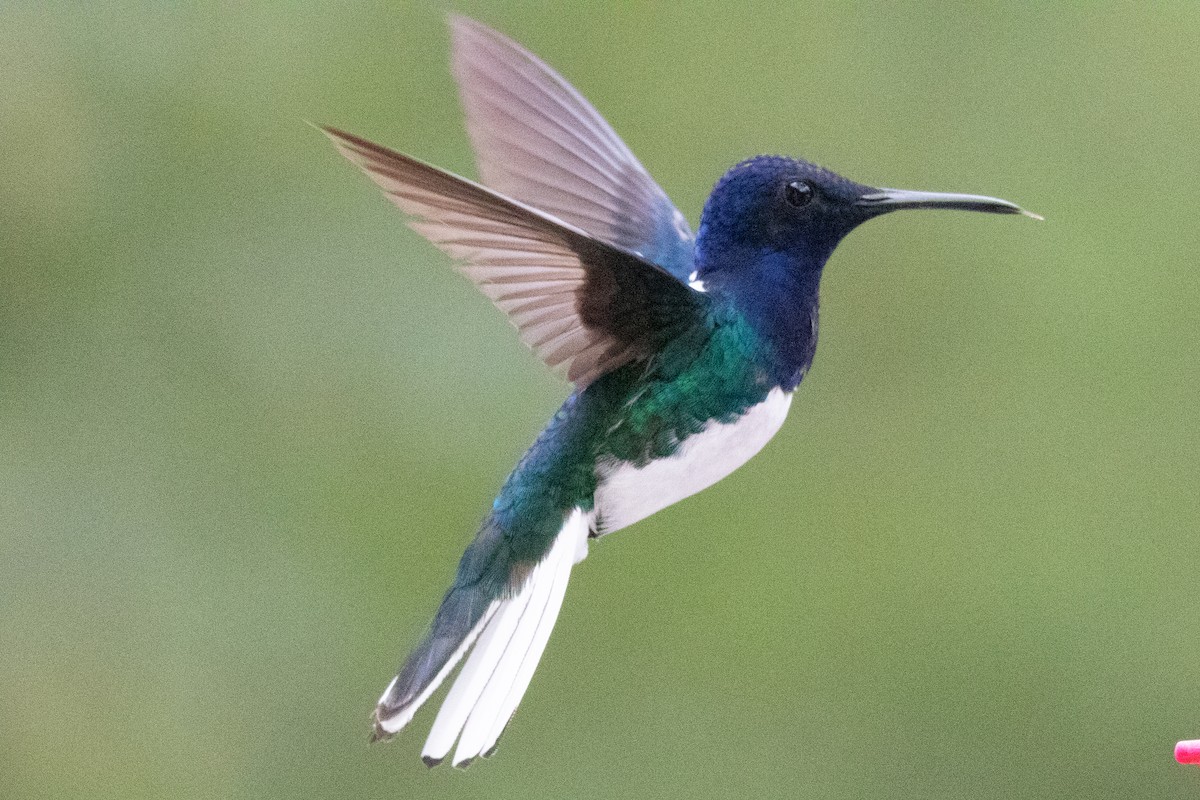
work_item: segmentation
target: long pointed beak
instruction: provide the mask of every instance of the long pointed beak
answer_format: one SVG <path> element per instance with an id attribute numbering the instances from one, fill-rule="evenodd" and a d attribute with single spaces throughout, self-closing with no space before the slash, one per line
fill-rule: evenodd
<path id="1" fill-rule="evenodd" d="M 1003 214 L 1019 214 L 1038 220 L 1044 220 L 1041 216 L 1025 210 L 1009 201 L 987 196 L 964 194 L 928 192 L 908 190 L 883 188 L 861 196 L 856 204 L 861 207 L 876 209 L 881 213 L 894 210 L 923 208 L 961 210 Z"/>

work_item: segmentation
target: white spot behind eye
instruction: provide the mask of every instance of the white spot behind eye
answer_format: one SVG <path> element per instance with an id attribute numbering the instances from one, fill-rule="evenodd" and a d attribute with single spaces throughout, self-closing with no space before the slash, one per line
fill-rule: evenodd
<path id="1" fill-rule="evenodd" d="M 698 280 L 698 272 L 694 270 L 688 275 L 688 285 L 696 291 L 703 293 L 707 291 L 706 290 L 703 280 Z"/>

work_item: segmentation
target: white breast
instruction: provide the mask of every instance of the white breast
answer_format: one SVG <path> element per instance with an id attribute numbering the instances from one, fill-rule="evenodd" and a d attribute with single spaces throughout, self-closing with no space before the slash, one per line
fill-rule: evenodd
<path id="1" fill-rule="evenodd" d="M 732 422 L 711 424 L 702 432 L 688 437 L 673 456 L 656 460 L 638 469 L 627 462 L 601 464 L 598 468 L 598 487 L 595 494 L 595 507 L 601 534 L 616 531 L 648 516 L 711 485 L 730 474 L 763 448 L 781 427 L 791 403 L 793 394 L 777 388 L 769 393 L 766 399 Z"/>

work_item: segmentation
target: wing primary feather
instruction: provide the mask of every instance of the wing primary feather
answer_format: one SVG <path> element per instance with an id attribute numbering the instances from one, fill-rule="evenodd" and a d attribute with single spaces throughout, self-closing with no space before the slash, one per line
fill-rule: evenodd
<path id="1" fill-rule="evenodd" d="M 494 95 L 504 95 L 507 105 L 494 105 L 493 114 L 502 118 L 493 122 L 500 123 L 488 133 L 491 137 L 544 163 L 569 174 L 578 174 L 581 169 L 590 174 L 598 187 L 607 183 L 610 196 L 616 198 L 617 183 L 612 174 L 566 147 L 559 138 L 537 129 L 521 128 L 528 136 L 523 140 L 503 134 L 506 127 L 518 127 L 522 119 L 517 110 L 523 107 L 528 111 L 538 112 L 538 108 L 490 75 L 482 73 L 479 80 L 488 84 L 489 92 L 471 94 L 485 96 L 488 102 L 492 101 Z M 555 128 L 557 133 L 575 138 L 574 127 L 555 117 L 545 117 L 546 121 Z M 620 171 L 624 166 L 607 153 L 603 153 L 584 140 L 593 154 L 604 159 L 610 169 Z M 546 150 L 533 149 L 522 142 L 534 140 L 545 146 Z M 510 121 L 510 126 L 503 125 L 504 120 Z M 560 158 L 553 158 L 551 154 L 557 154 Z"/>
<path id="2" fill-rule="evenodd" d="M 600 126 L 607 127 L 607 123 L 582 112 L 578 104 L 564 102 L 563 93 L 576 94 L 574 89 L 546 67 L 530 70 L 529 62 L 522 64 L 486 45 L 472 50 L 475 64 L 463 65 L 463 71 L 455 71 L 461 85 L 468 86 L 468 91 L 481 96 L 493 113 L 501 112 L 502 107 L 492 101 L 491 93 L 474 88 L 485 82 L 492 89 L 500 88 L 510 98 L 516 96 L 497 80 L 502 75 L 520 85 L 523 93 L 517 100 L 537 113 L 559 131 L 576 140 L 593 155 L 614 168 L 633 155 L 614 149 L 613 140 L 619 140 L 610 127 L 606 132 Z M 527 100 L 532 95 L 545 102 L 540 106 L 535 106 Z M 546 85 L 547 78 L 553 81 L 556 91 L 551 91 Z M 581 96 L 575 95 L 578 101 L 587 104 Z M 471 49 L 469 45 L 465 48 L 456 49 L 456 55 L 464 49 Z"/>
<path id="3" fill-rule="evenodd" d="M 574 307 L 574 299 L 581 283 L 576 281 L 562 281 L 560 286 L 555 286 L 552 282 L 544 281 L 523 283 L 489 284 L 489 290 L 483 290 L 495 304 L 507 313 L 513 313 L 532 306 L 567 304 Z"/>
<path id="4" fill-rule="evenodd" d="M 637 159 L 607 122 L 579 92 L 555 70 L 526 48 L 507 37 L 479 23 L 472 21 L 475 30 L 481 33 L 484 44 L 478 52 L 489 55 L 496 70 L 517 73 L 527 84 L 527 88 L 545 99 L 553 107 L 569 117 L 590 134 L 590 139 L 598 154 L 606 154 L 618 163 Z"/>

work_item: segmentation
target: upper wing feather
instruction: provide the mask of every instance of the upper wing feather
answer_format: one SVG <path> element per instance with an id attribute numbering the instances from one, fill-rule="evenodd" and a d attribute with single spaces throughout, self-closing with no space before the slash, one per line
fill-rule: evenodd
<path id="1" fill-rule="evenodd" d="M 685 219 L 609 125 L 579 92 L 536 56 L 517 43 L 477 21 L 452 14 L 453 66 L 483 184 L 542 210 L 598 238 L 639 255 L 684 281 L 693 268 L 693 235 Z"/>
<path id="2" fill-rule="evenodd" d="M 408 156 L 332 128 L 322 128 L 341 152 L 376 182 L 396 205 L 417 219 L 410 226 L 453 257 L 465 262 L 462 271 L 511 319 L 522 339 L 551 367 L 563 369 L 569 379 L 581 386 L 631 360 L 651 355 L 670 336 L 699 319 L 703 297 L 655 265 L 530 206 Z"/>

